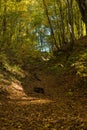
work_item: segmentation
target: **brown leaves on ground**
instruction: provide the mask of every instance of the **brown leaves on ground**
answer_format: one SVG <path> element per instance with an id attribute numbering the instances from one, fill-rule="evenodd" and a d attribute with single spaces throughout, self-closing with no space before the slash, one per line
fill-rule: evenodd
<path id="1" fill-rule="evenodd" d="M 31 74 L 27 75 L 27 77 L 21 81 L 16 81 L 16 80 L 9 85 L 7 91 L 10 94 L 6 95 L 4 92 L 6 91 L 4 85 L 3 88 L 4 88 L 2 92 L 0 90 L 0 129 L 3 130 L 86 130 L 87 128 L 87 103 L 86 105 L 87 97 L 86 88 L 81 88 L 79 89 L 78 87 L 74 86 L 74 80 L 75 82 L 74 76 L 70 75 L 63 75 L 59 77 L 56 74 L 55 76 L 51 74 L 41 71 L 36 71 Z M 35 93 L 33 90 L 34 87 L 43 87 L 43 88 L 45 92 L 44 94 L 39 93 Z M 7 98 L 3 98 L 6 97 L 7 96 Z M 33 74 L 36 73 L 35 75 Z"/>

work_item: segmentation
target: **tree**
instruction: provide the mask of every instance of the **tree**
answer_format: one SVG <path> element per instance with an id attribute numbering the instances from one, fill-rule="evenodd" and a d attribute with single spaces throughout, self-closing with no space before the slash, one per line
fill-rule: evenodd
<path id="1" fill-rule="evenodd" d="M 79 6 L 80 11 L 82 15 L 82 19 L 84 22 L 86 26 L 86 35 L 87 33 L 87 0 L 76 0 Z"/>
<path id="2" fill-rule="evenodd" d="M 55 46 L 57 49 L 58 50 L 59 49 L 55 36 L 53 28 L 49 15 L 47 6 L 45 0 L 43 0 L 43 3 L 45 11 L 48 21 L 51 31 L 51 35 L 52 35 L 54 41 L 53 42 Z"/>
<path id="3" fill-rule="evenodd" d="M 34 1 L 28 0 L 0 0 L 0 50 L 4 50 L 4 52 L 12 56 L 17 58 L 22 59 L 21 57 L 28 57 L 37 53 L 33 53 L 38 51 L 40 52 L 44 51 L 48 51 L 52 53 L 55 49 L 57 53 L 61 48 L 67 46 L 65 43 L 72 43 L 71 47 L 72 47 L 74 42 L 74 38 L 80 38 L 80 36 L 84 36 L 85 32 L 85 27 L 83 26 L 87 23 L 86 20 L 86 14 L 82 13 L 84 17 L 85 14 L 84 22 L 82 21 L 81 16 L 78 5 L 77 3 L 80 1 L 81 7 L 82 9 L 83 7 L 80 0 L 78 0 L 77 0 L 78 2 L 71 0 L 32 0 Z M 86 11 L 86 6 L 85 9 Z M 68 48 L 67 51 L 69 50 Z"/>

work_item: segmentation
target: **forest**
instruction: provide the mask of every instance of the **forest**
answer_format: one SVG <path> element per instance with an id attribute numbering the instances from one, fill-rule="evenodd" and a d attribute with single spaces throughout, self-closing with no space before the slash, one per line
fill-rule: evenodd
<path id="1" fill-rule="evenodd" d="M 87 0 L 0 0 L 0 129 L 3 130 L 87 130 Z"/>

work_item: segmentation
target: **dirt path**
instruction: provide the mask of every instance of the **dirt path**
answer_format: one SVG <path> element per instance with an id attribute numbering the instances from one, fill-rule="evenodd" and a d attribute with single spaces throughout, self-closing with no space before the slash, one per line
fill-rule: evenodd
<path id="1" fill-rule="evenodd" d="M 74 77 L 71 75 L 66 76 L 62 75 L 61 77 L 55 76 L 53 74 L 42 72 L 44 71 L 37 71 L 39 72 L 34 71 L 33 73 L 28 74 L 26 78 L 22 80 L 22 83 L 18 81 L 13 82 L 9 87 L 8 85 L 8 91 L 10 88 L 10 93 L 6 98 L 5 94 L 7 93 L 2 94 L 1 92 L 0 105 L 0 129 L 3 130 L 87 130 L 87 93 L 86 88 L 80 88 L 80 89 L 75 86 L 74 85 Z M 43 88 L 44 92 L 44 93 L 39 92 L 39 93 L 34 91 L 35 86 L 36 87 Z"/>

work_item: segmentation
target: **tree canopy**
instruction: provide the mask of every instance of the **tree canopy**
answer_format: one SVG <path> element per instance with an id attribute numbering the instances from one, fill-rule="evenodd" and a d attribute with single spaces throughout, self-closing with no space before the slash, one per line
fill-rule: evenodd
<path id="1" fill-rule="evenodd" d="M 0 126 L 1 130 L 76 130 L 87 130 L 87 80 L 87 0 L 0 0 Z"/>
<path id="2" fill-rule="evenodd" d="M 56 50 L 57 51 L 63 47 L 64 47 L 66 43 L 71 43 L 70 47 L 73 47 L 74 41 L 74 40 L 79 38 L 85 35 L 87 30 L 86 27 L 87 23 L 86 21 L 87 17 L 86 0 L 82 1 L 78 0 L 58 0 L 60 1 L 54 0 L 32 0 L 34 1 L 28 0 L 0 0 L 0 50 L 6 51 L 5 52 L 9 55 L 11 55 L 19 61 L 23 58 L 24 59 L 28 58 L 31 56 L 35 57 L 41 52 L 47 51 L 48 52 L 52 53 Z"/>

